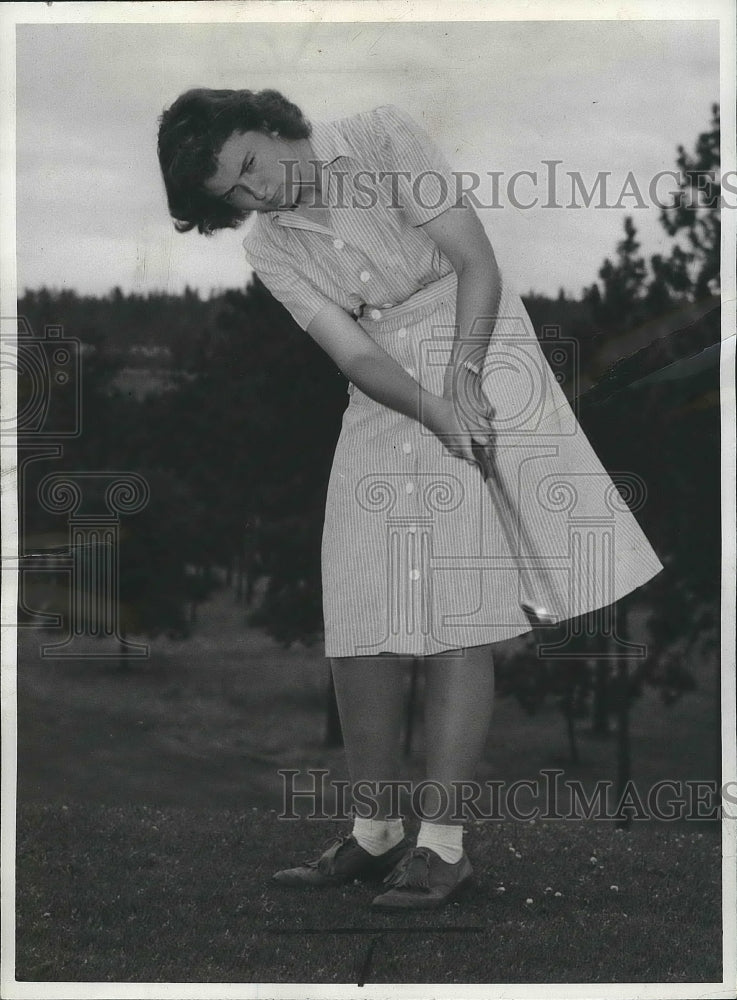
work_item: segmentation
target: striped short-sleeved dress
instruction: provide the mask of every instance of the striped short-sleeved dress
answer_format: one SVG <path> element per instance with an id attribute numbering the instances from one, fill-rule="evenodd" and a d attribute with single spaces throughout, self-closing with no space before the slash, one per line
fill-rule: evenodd
<path id="1" fill-rule="evenodd" d="M 420 656 L 511 638 L 531 630 L 519 602 L 535 595 L 563 621 L 608 606 L 653 577 L 663 568 L 632 512 L 643 490 L 636 477 L 608 474 L 585 436 L 539 344 L 522 301 L 502 275 L 501 302 L 483 367 L 483 389 L 495 408 L 497 467 L 527 532 L 507 531 L 477 469 L 449 454 L 438 439 L 421 424 L 377 403 L 351 384 L 328 486 L 322 547 L 322 574 L 326 656 L 337 657 L 393 653 Z M 337 121 L 315 124 L 311 141 L 322 170 L 323 197 L 329 210 L 329 226 L 318 225 L 296 214 L 282 211 L 259 215 L 243 240 L 247 256 L 258 275 L 304 329 L 326 303 L 337 303 L 424 388 L 440 394 L 454 334 L 456 277 L 451 266 L 421 226 L 456 203 L 455 178 L 438 148 L 408 115 L 392 105 Z M 538 577 L 541 591 L 532 596 L 525 588 Z"/>

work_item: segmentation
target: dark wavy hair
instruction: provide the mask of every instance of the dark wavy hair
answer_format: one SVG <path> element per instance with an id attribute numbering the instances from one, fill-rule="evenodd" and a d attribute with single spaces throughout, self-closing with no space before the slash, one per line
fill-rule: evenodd
<path id="1" fill-rule="evenodd" d="M 238 210 L 206 191 L 203 183 L 217 171 L 217 157 L 225 141 L 235 132 L 257 131 L 265 133 L 275 131 L 284 139 L 302 139 L 311 136 L 311 127 L 299 108 L 277 91 L 221 90 L 194 88 L 183 93 L 159 118 L 158 156 L 165 186 L 169 210 L 178 232 L 186 232 L 196 228 L 201 234 L 210 235 L 218 229 L 236 228 L 252 213 Z"/>

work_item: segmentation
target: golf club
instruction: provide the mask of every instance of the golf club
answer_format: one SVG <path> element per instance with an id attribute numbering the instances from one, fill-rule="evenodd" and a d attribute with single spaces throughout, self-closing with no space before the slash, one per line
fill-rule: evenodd
<path id="1" fill-rule="evenodd" d="M 521 545 L 525 555 L 537 558 L 537 553 L 533 543 L 507 492 L 496 465 L 494 457 L 479 443 L 473 442 L 472 449 L 493 503 L 499 515 L 500 521 L 510 552 L 515 552 L 514 524 L 517 524 Z M 519 570 L 522 576 L 527 599 L 520 602 L 520 606 L 532 627 L 556 625 L 560 619 L 539 598 L 538 583 L 533 582 L 531 574 L 524 566 L 520 565 Z M 544 566 L 539 566 L 539 576 L 545 576 L 549 593 L 551 589 Z"/>

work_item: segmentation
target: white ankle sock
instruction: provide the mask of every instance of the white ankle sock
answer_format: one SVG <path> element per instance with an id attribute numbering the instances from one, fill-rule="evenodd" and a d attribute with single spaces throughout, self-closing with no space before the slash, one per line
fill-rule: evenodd
<path id="1" fill-rule="evenodd" d="M 461 824 L 445 825 L 422 821 L 417 840 L 417 847 L 427 847 L 439 855 L 443 861 L 454 864 L 461 860 L 463 853 L 462 839 L 464 830 Z"/>
<path id="2" fill-rule="evenodd" d="M 403 819 L 383 820 L 372 820 L 355 816 L 352 833 L 358 844 L 371 855 L 379 856 L 397 845 L 404 837 Z"/>

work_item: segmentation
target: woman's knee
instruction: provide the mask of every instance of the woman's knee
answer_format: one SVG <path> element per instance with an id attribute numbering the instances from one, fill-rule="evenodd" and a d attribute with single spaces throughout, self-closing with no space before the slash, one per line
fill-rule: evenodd
<path id="1" fill-rule="evenodd" d="M 472 661 L 476 662 L 493 663 L 493 644 L 485 644 L 476 646 L 447 650 L 432 654 L 424 659 L 431 660 L 451 660 L 464 662 L 468 662 Z"/>

